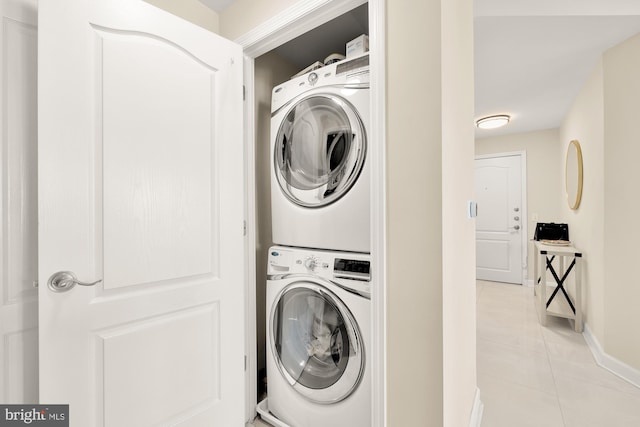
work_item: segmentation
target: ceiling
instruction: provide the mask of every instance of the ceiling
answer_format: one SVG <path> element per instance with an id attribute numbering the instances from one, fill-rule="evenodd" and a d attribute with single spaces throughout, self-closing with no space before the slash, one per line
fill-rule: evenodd
<path id="1" fill-rule="evenodd" d="M 546 129 L 559 127 L 570 106 L 596 65 L 598 59 L 605 50 L 640 32 L 640 1 L 636 0 L 476 0 L 474 25 L 475 43 L 475 113 L 477 118 L 493 114 L 506 113 L 512 116 L 512 122 L 500 129 L 488 130 L 476 129 L 476 138 Z"/>
<path id="2" fill-rule="evenodd" d="M 640 31 L 640 0 L 475 0 L 474 40 L 475 84 L 475 117 L 504 113 L 512 115 L 512 121 L 503 128 L 491 130 L 475 129 L 477 138 L 559 127 L 571 104 L 586 81 L 603 52 Z M 366 5 L 276 49 L 280 54 L 302 68 L 335 52 L 344 53 L 344 42 L 368 31 Z M 198 0 L 219 12 L 234 0 Z"/>
<path id="3" fill-rule="evenodd" d="M 234 0 L 198 0 L 202 3 L 208 7 L 219 13 L 220 12 L 225 9 L 228 5 L 234 2 Z"/>

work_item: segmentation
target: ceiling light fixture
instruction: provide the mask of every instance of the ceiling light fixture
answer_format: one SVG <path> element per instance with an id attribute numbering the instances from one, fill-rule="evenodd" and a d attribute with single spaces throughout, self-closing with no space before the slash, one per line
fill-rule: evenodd
<path id="1" fill-rule="evenodd" d="M 511 117 L 508 115 L 492 115 L 494 116 L 489 116 L 481 118 L 476 121 L 476 126 L 481 129 L 493 129 L 504 126 L 509 123 Z"/>

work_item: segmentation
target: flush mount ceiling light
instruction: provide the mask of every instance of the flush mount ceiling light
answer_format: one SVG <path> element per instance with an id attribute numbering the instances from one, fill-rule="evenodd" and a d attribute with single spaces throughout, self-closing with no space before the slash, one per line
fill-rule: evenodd
<path id="1" fill-rule="evenodd" d="M 509 123 L 510 119 L 510 115 L 492 115 L 494 116 L 489 116 L 481 118 L 476 121 L 476 126 L 481 129 L 493 129 L 501 127 Z"/>

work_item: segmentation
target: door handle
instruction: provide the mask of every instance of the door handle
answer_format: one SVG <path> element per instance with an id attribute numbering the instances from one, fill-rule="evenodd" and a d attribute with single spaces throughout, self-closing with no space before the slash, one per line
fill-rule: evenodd
<path id="1" fill-rule="evenodd" d="M 71 290 L 75 285 L 86 286 L 92 286 L 102 282 L 102 279 L 90 283 L 86 282 L 82 282 L 78 280 L 76 275 L 72 272 L 68 271 L 61 271 L 56 273 L 55 273 L 49 278 L 48 282 L 48 286 L 52 291 L 57 292 L 65 292 Z"/>
<path id="2" fill-rule="evenodd" d="M 519 225 L 515 225 L 513 228 L 513 229 L 518 230 L 520 229 L 520 226 Z"/>

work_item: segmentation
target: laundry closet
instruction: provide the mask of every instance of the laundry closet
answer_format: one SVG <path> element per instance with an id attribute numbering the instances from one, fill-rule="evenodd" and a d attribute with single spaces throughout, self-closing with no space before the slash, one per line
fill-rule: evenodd
<path id="1" fill-rule="evenodd" d="M 254 85 L 255 107 L 255 150 L 256 272 L 257 389 L 258 403 L 269 393 L 269 382 L 267 378 L 267 352 L 271 351 L 266 335 L 267 327 L 267 265 L 275 263 L 272 258 L 281 254 L 269 250 L 274 243 L 272 231 L 274 220 L 272 216 L 272 197 L 283 195 L 271 193 L 282 189 L 275 187 L 272 176 L 275 159 L 272 144 L 276 130 L 272 129 L 272 89 L 285 84 L 305 70 L 323 76 L 323 68 L 328 71 L 330 66 L 314 69 L 323 63 L 348 62 L 357 56 L 365 57 L 368 74 L 368 54 L 353 55 L 344 59 L 347 43 L 369 33 L 368 14 L 368 4 L 365 3 L 255 59 L 254 65 L 255 77 Z M 344 263 L 347 270 L 369 270 L 368 260 L 356 254 Z M 290 254 L 285 250 L 287 256 L 300 257 L 298 264 L 321 262 L 310 255 L 294 252 Z M 289 246 L 323 247 L 313 244 L 297 243 L 295 225 L 291 242 L 283 242 Z M 363 177 L 360 192 L 369 195 L 369 181 Z M 367 241 L 364 246 L 346 249 L 355 252 L 370 252 Z M 369 323 L 369 306 L 365 314 L 360 315 Z M 363 125 L 363 135 L 354 136 L 354 141 L 358 138 L 366 139 Z M 330 264 L 342 262 L 342 257 L 338 260 L 331 258 Z M 368 216 L 364 224 L 369 236 Z M 363 163 L 366 150 L 363 146 L 361 151 Z M 299 228 L 311 226 L 314 222 L 304 225 L 298 224 Z M 359 171 L 354 174 L 354 182 L 358 179 Z M 362 408 L 369 416 L 370 408 Z M 270 372 L 269 375 L 280 375 L 280 372 Z M 351 66 L 358 69 L 358 63 Z M 324 405 L 327 411 L 331 405 Z M 370 401 L 368 394 L 364 400 Z M 353 135 L 360 133 L 354 130 Z M 370 331 L 368 324 L 365 329 Z"/>

